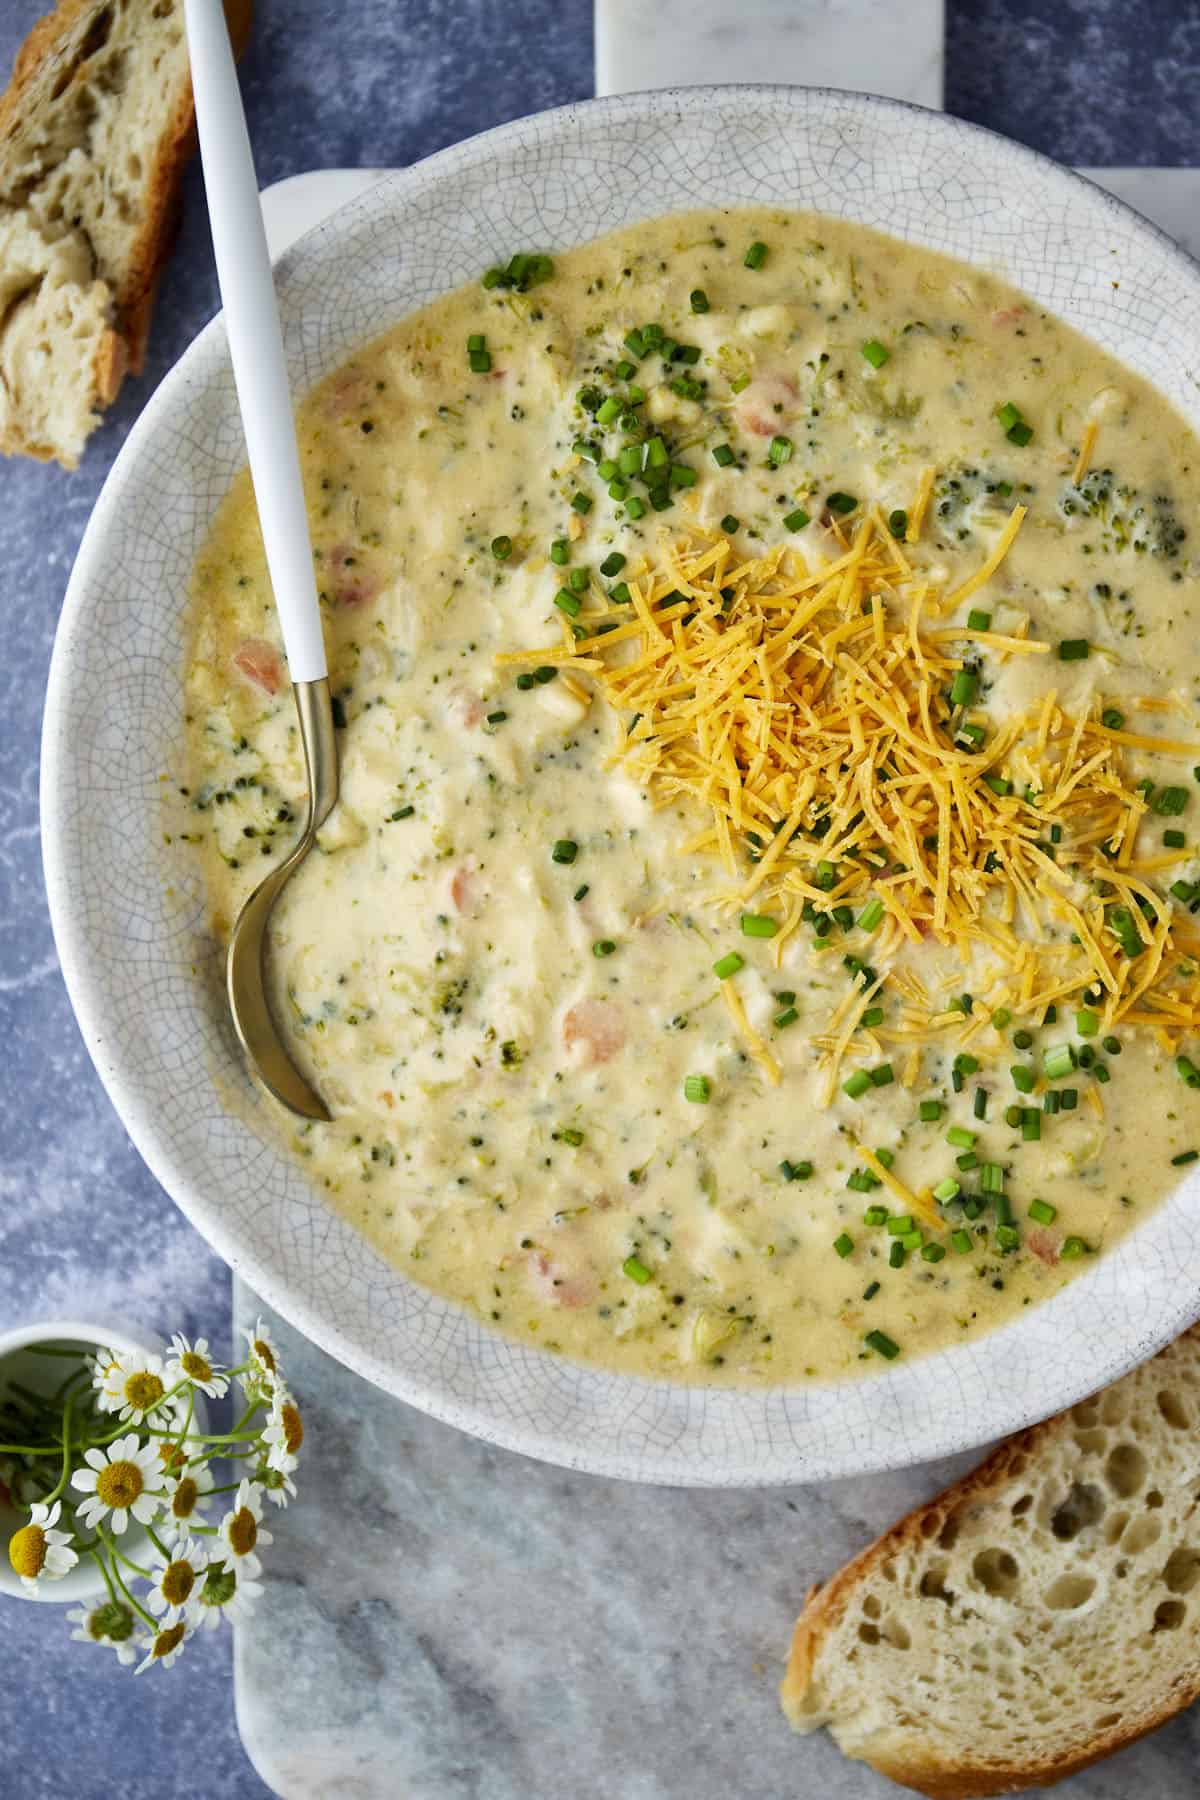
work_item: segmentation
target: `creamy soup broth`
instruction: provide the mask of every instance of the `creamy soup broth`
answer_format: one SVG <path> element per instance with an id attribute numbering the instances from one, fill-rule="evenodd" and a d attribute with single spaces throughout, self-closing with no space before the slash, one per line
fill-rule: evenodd
<path id="1" fill-rule="evenodd" d="M 333 1206 L 404 1272 L 515 1337 L 609 1368 L 672 1379 L 774 1383 L 852 1373 L 986 1331 L 1088 1267 L 1180 1180 L 1200 1135 L 1200 1091 L 1188 1084 L 1197 791 L 1200 614 L 1194 549 L 1197 441 L 1160 395 L 994 276 L 825 217 L 749 210 L 662 218 L 445 297 L 367 346 L 308 396 L 297 415 L 341 748 L 341 802 L 275 914 L 271 955 L 274 1000 L 293 1053 L 330 1103 L 332 1124 L 276 1126 Z M 217 934 L 297 833 L 304 774 L 250 484 L 244 473 L 228 493 L 196 570 L 178 831 L 202 859 Z M 604 687 L 663 633 L 684 653 L 755 616 L 792 620 L 838 564 L 851 570 L 791 665 L 785 647 L 749 661 L 746 739 L 776 731 L 770 806 L 717 824 L 721 745 L 671 734 Z M 787 769 L 845 681 L 844 734 L 768 878 L 746 893 L 800 791 Z M 907 738 L 870 714 L 842 656 L 907 671 L 927 710 Z M 1118 990 L 1076 985 L 1081 921 Z M 964 878 L 969 821 L 1001 818 L 1006 833 Z M 948 773 L 993 783 L 970 812 Z M 1022 832 L 1025 862 L 1007 887 L 995 873 Z M 952 603 L 1010 533 L 1002 562 L 959 604 Z M 890 850 L 871 833 L 896 781 Z M 985 778 L 981 758 L 1029 719 Z M 764 787 L 751 745 L 735 779 Z M 995 940 L 966 931 L 969 912 L 995 923 Z M 935 897 L 940 836 L 947 839 L 944 898 Z M 689 594 L 675 580 L 710 557 Z M 597 629 L 631 626 L 609 650 Z"/>

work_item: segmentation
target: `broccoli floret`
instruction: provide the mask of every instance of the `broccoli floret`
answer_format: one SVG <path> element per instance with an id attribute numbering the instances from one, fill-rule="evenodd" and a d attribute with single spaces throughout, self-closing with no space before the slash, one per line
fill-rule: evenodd
<path id="1" fill-rule="evenodd" d="M 972 540 L 979 526 L 993 527 L 1002 523 L 1019 497 L 1032 491 L 1028 484 L 1018 484 L 996 470 L 975 465 L 958 464 L 950 467 L 935 484 L 931 512 L 934 528 L 945 543 L 964 543 Z"/>
<path id="2" fill-rule="evenodd" d="M 1100 548 L 1119 551 L 1127 550 L 1165 560 L 1177 559 L 1188 534 L 1176 515 L 1174 498 L 1166 491 L 1145 492 L 1117 480 L 1111 467 L 1091 470 L 1078 485 L 1068 481 L 1060 491 L 1059 508 L 1065 519 L 1080 518 L 1094 521 L 1102 533 Z"/>

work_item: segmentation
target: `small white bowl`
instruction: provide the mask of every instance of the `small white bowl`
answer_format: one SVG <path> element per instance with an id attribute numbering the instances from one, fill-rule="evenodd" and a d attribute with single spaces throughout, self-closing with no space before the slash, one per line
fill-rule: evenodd
<path id="1" fill-rule="evenodd" d="M 45 718 L 41 785 L 47 884 L 60 959 L 85 1039 L 116 1108 L 155 1174 L 217 1250 L 302 1332 L 361 1374 L 446 1421 L 524 1453 L 613 1476 L 686 1485 L 737 1486 L 841 1476 L 955 1452 L 1028 1424 L 1122 1374 L 1200 1313 L 1200 1177 L 1194 1171 L 1153 1215 L 1057 1297 L 988 1337 L 848 1383 L 740 1391 L 639 1380 L 578 1366 L 507 1339 L 389 1266 L 313 1187 L 242 1068 L 226 1016 L 220 965 L 197 867 L 181 846 L 164 844 L 159 794 L 180 769 L 187 587 L 193 560 L 245 451 L 221 320 L 207 328 L 151 398 L 108 479 L 79 553 L 58 631 Z M 652 214 L 713 205 L 814 208 L 995 270 L 1139 371 L 1199 427 L 1200 269 L 1157 229 L 1083 179 L 1000 137 L 947 116 L 871 96 L 801 88 L 739 87 L 632 94 L 519 120 L 389 177 L 313 231 L 282 259 L 277 282 L 293 387 L 302 393 L 372 335 L 517 249 L 568 247 Z"/>
<path id="2" fill-rule="evenodd" d="M 101 1348 L 163 1354 L 162 1341 L 122 1321 L 48 1320 L 0 1333 L 0 1392 L 12 1377 L 37 1392 L 52 1393 L 66 1372 L 65 1359 L 38 1357 L 30 1347 L 48 1343 L 80 1346 L 80 1358 Z M 36 1590 L 27 1589 L 12 1568 L 6 1551 L 10 1538 L 28 1520 L 16 1508 L 0 1500 L 0 1593 L 21 1599 L 60 1604 L 92 1604 L 106 1596 L 104 1578 L 90 1557 L 83 1558 L 61 1580 L 40 1583 Z M 144 1563 L 152 1548 L 144 1530 L 133 1524 L 119 1541 L 121 1550 L 135 1562 Z M 202 1397 L 197 1395 L 196 1418 L 200 1418 Z M 208 1423 L 205 1412 L 200 1429 Z"/>

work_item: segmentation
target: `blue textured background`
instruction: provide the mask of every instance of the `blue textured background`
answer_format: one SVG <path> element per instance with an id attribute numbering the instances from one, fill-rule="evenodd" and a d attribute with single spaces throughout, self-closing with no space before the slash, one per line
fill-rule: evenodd
<path id="1" fill-rule="evenodd" d="M 76 547 L 111 461 L 150 390 L 217 306 L 199 180 L 194 168 L 188 179 L 183 237 L 165 276 L 145 378 L 129 383 L 76 475 L 12 461 L 0 473 L 0 569 L 4 570 L 5 646 L 0 662 L 0 1104 L 0 1326 L 39 1314 L 118 1311 L 154 1330 L 201 1329 L 223 1345 L 229 1329 L 229 1276 L 158 1188 L 126 1140 L 83 1051 L 56 965 L 42 887 L 37 830 L 38 744 L 45 677 L 58 610 Z M 262 185 L 311 167 L 401 165 L 500 121 L 587 95 L 592 87 L 590 0 L 271 0 L 257 0 L 258 19 L 242 73 Z M 1200 0 L 1057 0 L 947 0 L 947 108 L 1073 163 L 1200 165 Z M 176 1671 L 131 1683 L 112 1658 L 69 1644 L 58 1609 L 6 1605 L 0 1615 L 0 1793 L 18 1800 L 256 1799 L 269 1793 L 248 1764 L 234 1725 L 227 1634 L 198 1643 Z M 35 0 L 0 3 L 0 67 L 6 65 L 40 8 Z"/>

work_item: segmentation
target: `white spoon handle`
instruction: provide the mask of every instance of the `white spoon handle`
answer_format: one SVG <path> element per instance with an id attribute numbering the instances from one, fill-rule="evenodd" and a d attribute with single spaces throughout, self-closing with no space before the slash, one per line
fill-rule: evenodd
<path id="1" fill-rule="evenodd" d="M 292 682 L 307 682 L 325 678 L 327 666 L 288 381 L 253 159 L 221 0 L 184 0 L 197 124 L 215 257 L 232 362 L 265 550 Z"/>

